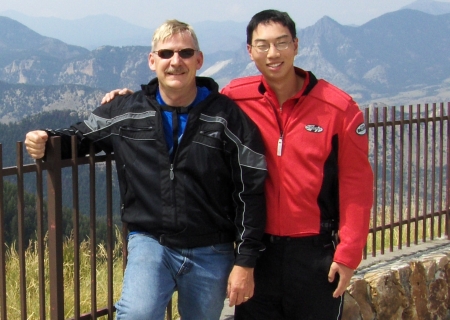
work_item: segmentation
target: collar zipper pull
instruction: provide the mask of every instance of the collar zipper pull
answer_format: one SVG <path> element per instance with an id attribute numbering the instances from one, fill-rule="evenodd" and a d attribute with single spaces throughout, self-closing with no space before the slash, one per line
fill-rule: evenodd
<path id="1" fill-rule="evenodd" d="M 283 142 L 283 138 L 281 135 L 279 139 L 278 138 L 277 151 L 277 156 L 281 156 L 282 152 Z"/>
<path id="2" fill-rule="evenodd" d="M 174 180 L 174 177 L 173 164 L 171 164 L 170 169 L 170 180 Z"/>

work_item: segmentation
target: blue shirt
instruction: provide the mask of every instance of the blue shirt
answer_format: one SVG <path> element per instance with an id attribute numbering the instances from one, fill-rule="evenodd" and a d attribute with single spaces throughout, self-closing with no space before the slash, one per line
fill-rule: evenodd
<path id="1" fill-rule="evenodd" d="M 174 154 L 173 145 L 174 147 L 173 128 L 173 122 L 172 118 L 174 113 L 170 111 L 163 111 L 162 116 L 163 126 L 165 138 L 171 160 L 173 159 Z M 186 125 L 188 118 L 188 113 L 177 113 L 178 139 L 178 143 L 180 142 L 184 133 Z M 210 93 L 209 89 L 205 87 L 197 87 L 197 94 L 194 100 L 187 108 L 189 110 L 205 99 Z M 156 94 L 156 100 L 160 105 L 167 106 L 167 105 L 163 100 L 160 93 L 159 87 Z"/>

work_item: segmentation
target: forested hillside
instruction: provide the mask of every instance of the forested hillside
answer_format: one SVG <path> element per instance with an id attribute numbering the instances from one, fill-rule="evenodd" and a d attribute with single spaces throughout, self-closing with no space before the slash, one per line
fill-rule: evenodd
<path id="1" fill-rule="evenodd" d="M 17 186 L 5 180 L 3 189 L 4 195 L 4 225 L 5 243 L 9 245 L 17 241 L 18 231 L 18 213 L 17 215 L 18 201 L 17 197 L 18 193 Z M 27 192 L 24 196 L 24 243 L 26 244 L 31 240 L 35 240 L 37 236 L 36 231 L 37 222 L 36 203 L 36 196 Z M 62 223 L 63 237 L 70 237 L 73 231 L 73 225 L 72 210 L 67 207 L 63 207 L 62 214 Z M 103 216 L 96 219 L 96 235 L 97 243 L 105 243 L 107 235 L 107 224 Z M 88 240 L 90 232 L 90 221 L 89 216 L 81 214 L 79 218 L 80 241 Z M 48 230 L 47 216 L 45 215 L 43 220 L 44 233 Z M 44 212 L 46 212 L 47 204 L 48 203 L 44 202 Z M 115 224 L 119 224 L 116 218 Z"/>

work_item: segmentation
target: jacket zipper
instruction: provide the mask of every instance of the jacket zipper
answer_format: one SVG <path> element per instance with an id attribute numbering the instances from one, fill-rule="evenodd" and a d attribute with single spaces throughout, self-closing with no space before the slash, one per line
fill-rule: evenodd
<path id="1" fill-rule="evenodd" d="M 283 145 L 283 141 L 284 133 L 282 129 L 282 125 L 281 125 L 279 117 L 278 117 L 276 108 L 272 103 L 266 96 L 265 98 L 271 106 L 274 112 L 274 115 L 277 121 L 278 126 L 280 134 L 280 137 L 278 138 L 277 147 L 277 156 L 281 156 L 282 155 Z M 280 105 L 280 112 L 282 112 L 282 108 Z"/>
<path id="2" fill-rule="evenodd" d="M 170 180 L 174 180 L 174 174 L 173 167 L 173 163 L 171 163 L 170 168 Z"/>

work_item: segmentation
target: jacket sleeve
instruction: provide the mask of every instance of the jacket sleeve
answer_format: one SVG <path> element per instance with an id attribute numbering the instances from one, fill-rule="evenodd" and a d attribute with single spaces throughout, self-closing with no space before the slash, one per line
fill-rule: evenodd
<path id="1" fill-rule="evenodd" d="M 264 194 L 264 183 L 267 174 L 263 143 L 259 131 L 255 125 L 236 105 L 234 115 L 228 122 L 228 131 L 227 135 L 231 141 L 227 143 L 231 157 L 232 173 L 232 178 L 234 186 L 233 199 L 236 206 L 235 224 L 236 228 L 236 255 L 235 264 L 244 267 L 254 267 L 258 256 L 265 248 L 262 242 L 262 237 L 264 233 L 266 217 L 266 210 Z"/>
<path id="2" fill-rule="evenodd" d="M 370 213 L 373 201 L 373 172 L 368 157 L 368 140 L 363 115 L 354 101 L 351 101 L 349 107 L 345 112 L 342 131 L 339 140 L 339 195 L 340 216 L 339 235 L 340 241 L 335 252 L 334 261 L 345 265 L 355 270 L 362 259 L 362 251 L 366 243 L 368 233 L 370 217 Z"/>
<path id="3" fill-rule="evenodd" d="M 111 135 L 110 128 L 107 124 L 115 112 L 122 104 L 125 100 L 125 96 L 121 96 L 108 103 L 100 106 L 93 111 L 86 120 L 72 125 L 68 128 L 60 129 L 44 129 L 50 137 L 57 136 L 61 137 L 61 147 L 62 159 L 66 159 L 71 157 L 71 137 L 75 135 L 77 138 L 77 154 L 79 158 L 89 153 L 90 144 L 94 143 L 95 152 L 97 153 L 101 151 L 112 152 L 111 145 L 108 138 Z"/>

